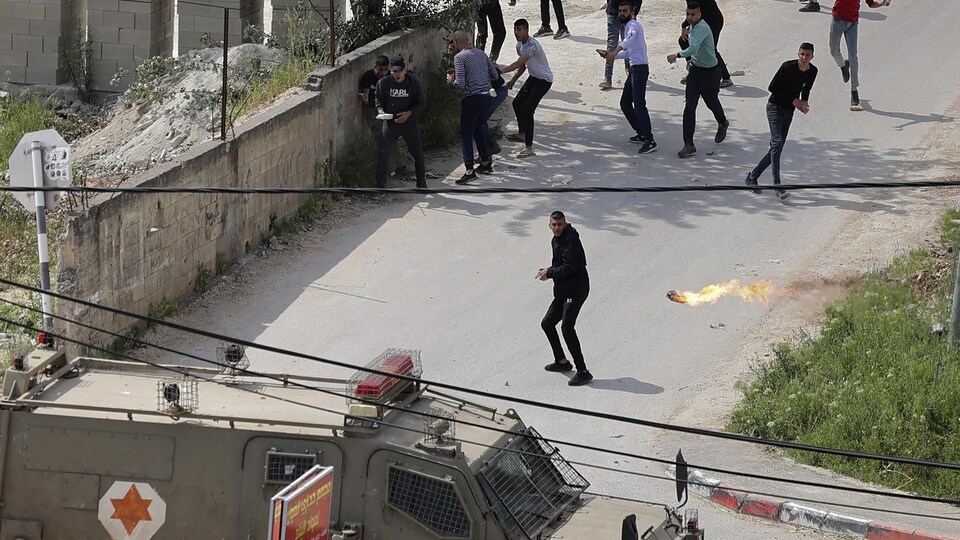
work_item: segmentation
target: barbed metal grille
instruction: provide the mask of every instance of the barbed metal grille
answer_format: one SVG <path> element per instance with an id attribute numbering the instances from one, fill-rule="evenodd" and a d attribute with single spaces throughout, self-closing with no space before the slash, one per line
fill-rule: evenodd
<path id="1" fill-rule="evenodd" d="M 471 524 L 460 498 L 452 481 L 432 477 L 390 465 L 388 477 L 388 505 L 407 515 L 431 531 L 443 538 L 470 538 Z"/>
<path id="2" fill-rule="evenodd" d="M 268 451 L 266 456 L 265 473 L 265 483 L 270 484 L 288 484 L 296 480 L 305 473 L 317 463 L 317 455 L 313 454 L 303 454 Z"/>
<path id="3" fill-rule="evenodd" d="M 477 476 L 509 540 L 533 540 L 589 487 L 589 482 L 561 457 L 558 451 L 542 439 L 532 427 L 523 432 L 530 437 L 517 436 L 506 447 L 481 469 Z"/>

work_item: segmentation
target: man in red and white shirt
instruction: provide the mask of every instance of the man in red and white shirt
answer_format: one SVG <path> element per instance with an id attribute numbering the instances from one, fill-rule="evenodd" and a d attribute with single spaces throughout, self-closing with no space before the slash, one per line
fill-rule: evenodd
<path id="1" fill-rule="evenodd" d="M 832 12 L 833 19 L 831 25 L 829 42 L 831 54 L 839 67 L 844 81 L 851 83 L 851 94 L 850 111 L 863 111 L 858 95 L 859 80 L 858 76 L 859 66 L 857 52 L 859 13 L 861 6 L 861 0 L 836 0 Z M 819 12 L 820 8 L 818 0 L 811 0 L 806 6 L 800 9 L 801 12 Z M 867 5 L 873 9 L 890 5 L 891 0 L 866 0 Z M 847 44 L 849 59 L 845 60 L 840 49 L 841 35 Z"/>

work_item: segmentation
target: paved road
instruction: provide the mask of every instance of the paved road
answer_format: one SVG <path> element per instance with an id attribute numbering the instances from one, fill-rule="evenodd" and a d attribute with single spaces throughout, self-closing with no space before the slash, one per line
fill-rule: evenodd
<path id="1" fill-rule="evenodd" d="M 461 195 L 395 198 L 326 236 L 308 235 L 299 240 L 302 247 L 259 275 L 248 293 L 206 300 L 187 318 L 214 331 L 361 364 L 388 347 L 422 348 L 426 377 L 496 392 L 656 420 L 717 427 L 737 395 L 731 383 L 749 370 L 740 348 L 771 317 L 772 307 L 730 300 L 699 309 L 672 304 L 663 297 L 669 289 L 691 289 L 736 277 L 771 279 L 781 285 L 809 277 L 810 266 L 826 258 L 844 259 L 832 243 L 843 231 L 878 214 L 906 220 L 918 201 L 916 193 L 801 193 L 784 205 L 771 194 L 725 193 L 648 195 L 474 196 L 467 187 Z M 794 57 L 800 41 L 814 41 L 821 74 L 813 93 L 811 114 L 795 118 L 784 161 L 785 181 L 881 181 L 937 165 L 933 160 L 904 161 L 921 139 L 940 123 L 958 91 L 960 56 L 946 53 L 960 45 L 953 28 L 960 6 L 949 2 L 904 2 L 865 14 L 861 27 L 862 96 L 866 112 L 848 112 L 849 95 L 827 50 L 828 14 L 798 14 L 796 1 L 731 1 L 721 49 L 732 70 L 746 70 L 721 97 L 733 125 L 727 142 L 715 146 L 709 113 L 701 106 L 697 158 L 680 161 L 681 70 L 666 64 L 682 14 L 680 2 L 651 2 L 643 9 L 652 58 L 649 100 L 660 152 L 638 157 L 618 108 L 619 91 L 601 92 L 596 88 L 602 68 L 592 51 L 603 44 L 606 21 L 598 11 L 571 20 L 572 38 L 543 41 L 558 79 L 538 114 L 537 157 L 527 162 L 508 157 L 497 162 L 498 175 L 477 184 L 518 186 L 683 185 L 738 182 L 762 154 L 768 137 L 764 113 L 767 83 L 781 62 Z M 568 388 L 565 376 L 543 373 L 541 366 L 552 358 L 538 323 L 550 299 L 550 285 L 534 281 L 536 269 L 549 263 L 548 213 L 561 208 L 580 232 L 587 252 L 593 287 L 578 327 L 595 381 L 589 388 Z M 523 418 L 545 434 L 669 459 L 682 446 L 690 461 L 734 469 L 836 481 L 831 475 L 792 465 L 753 447 L 661 433 L 522 407 Z M 732 515 L 699 501 L 713 539 L 795 539 L 821 536 Z M 670 483 L 587 470 L 596 490 L 670 503 Z M 344 371 L 253 352 L 253 369 L 342 376 Z M 564 449 L 565 457 L 660 475 L 661 466 Z M 728 479 L 734 482 L 789 495 L 879 504 L 869 499 Z M 951 523 L 849 510 L 845 512 L 945 533 L 957 529 Z M 214 344 L 177 337 L 176 345 L 212 356 Z M 534 2 L 505 10 L 507 19 L 526 13 L 536 25 Z M 433 170 L 458 178 L 455 159 L 430 164 Z M 942 512 L 941 507 L 888 504 L 897 507 Z"/>

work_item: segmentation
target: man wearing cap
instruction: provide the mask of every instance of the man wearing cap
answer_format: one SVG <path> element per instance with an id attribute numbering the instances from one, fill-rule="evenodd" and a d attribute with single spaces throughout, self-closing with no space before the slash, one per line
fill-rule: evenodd
<path id="1" fill-rule="evenodd" d="M 379 145 L 376 176 L 377 187 L 381 188 L 386 187 L 387 170 L 389 155 L 398 138 L 402 137 L 415 162 L 415 169 L 418 188 L 426 188 L 426 173 L 423 149 L 418 119 L 422 114 L 426 105 L 426 95 L 419 81 L 406 70 L 405 62 L 402 56 L 395 56 L 390 59 L 390 68 L 391 76 L 382 78 L 377 84 L 376 93 L 376 106 L 379 113 L 391 116 L 384 121 L 382 135 Z"/>

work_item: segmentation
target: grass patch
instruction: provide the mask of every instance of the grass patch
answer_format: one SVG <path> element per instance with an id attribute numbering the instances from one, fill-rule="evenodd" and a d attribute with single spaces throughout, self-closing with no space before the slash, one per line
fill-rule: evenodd
<path id="1" fill-rule="evenodd" d="M 848 297 L 826 308 L 820 337 L 803 336 L 775 347 L 773 360 L 755 367 L 756 381 L 739 387 L 745 397 L 733 413 L 726 429 L 750 435 L 858 451 L 956 463 L 960 460 L 960 366 L 957 349 L 950 350 L 946 336 L 931 329 L 949 318 L 956 250 L 952 249 L 960 240 L 959 211 L 946 214 L 941 226 L 941 245 L 914 251 L 897 259 L 885 270 L 865 275 Z M 822 466 L 853 477 L 930 496 L 955 498 L 960 491 L 960 473 L 950 471 L 792 451 L 788 453 L 803 463 Z"/>
<path id="2" fill-rule="evenodd" d="M 302 87 L 306 84 L 307 76 L 313 71 L 323 65 L 323 59 L 317 55 L 309 55 L 305 57 L 288 57 L 270 71 L 269 75 L 262 77 L 252 77 L 246 88 L 235 97 L 238 102 L 230 105 L 234 110 L 233 118 L 236 118 L 255 110 L 272 101 L 278 96 L 291 88 Z"/>
<path id="3" fill-rule="evenodd" d="M 204 293 L 209 287 L 213 277 L 211 270 L 202 263 L 198 263 L 196 270 L 197 274 L 194 283 L 194 293 Z"/>
<path id="4" fill-rule="evenodd" d="M 440 65 L 435 69 L 419 74 L 427 96 L 427 104 L 420 123 L 423 144 L 425 148 L 439 148 L 448 146 L 457 142 L 459 137 L 460 110 L 462 93 L 447 82 L 446 77 L 446 65 Z"/>
<path id="5" fill-rule="evenodd" d="M 36 95 L 29 94 L 19 97 L 8 97 L 0 101 L 0 170 L 7 170 L 9 166 L 9 157 L 25 133 L 49 128 L 54 120 L 54 115 L 49 104 Z"/>

